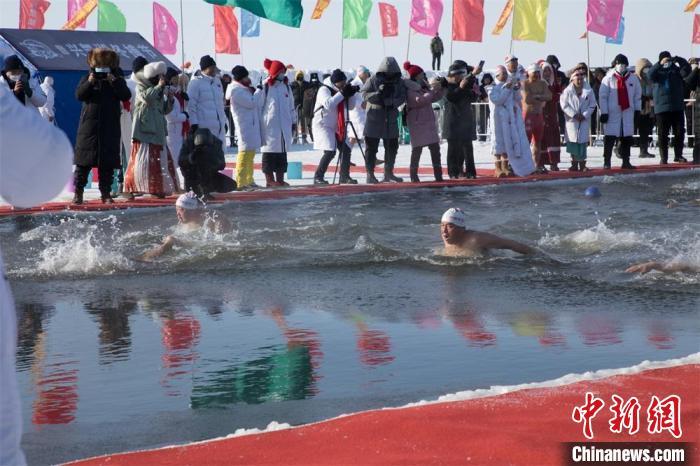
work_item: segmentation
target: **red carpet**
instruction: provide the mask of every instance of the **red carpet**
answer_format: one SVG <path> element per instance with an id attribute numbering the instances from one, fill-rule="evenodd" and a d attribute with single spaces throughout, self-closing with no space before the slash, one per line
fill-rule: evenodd
<path id="1" fill-rule="evenodd" d="M 668 368 L 649 370 L 633 375 L 620 375 L 592 381 L 584 381 L 552 388 L 525 389 L 501 395 L 464 401 L 448 402 L 410 408 L 370 411 L 292 429 L 211 441 L 190 445 L 101 457 L 70 464 L 91 465 L 130 466 L 268 464 L 283 465 L 428 464 L 527 465 L 565 465 L 562 442 L 583 442 L 582 425 L 572 421 L 572 409 L 584 403 L 586 392 L 591 392 L 605 401 L 605 406 L 593 420 L 594 442 L 670 442 L 676 439 L 666 431 L 655 434 L 647 433 L 647 408 L 653 395 L 661 399 L 673 394 L 682 397 L 681 412 L 682 442 L 695 442 L 691 449 L 695 461 L 685 464 L 697 464 L 700 435 L 700 364 L 688 364 Z M 625 399 L 636 396 L 640 403 L 640 429 L 636 435 L 610 433 L 608 426 L 613 393 Z"/>
<path id="2" fill-rule="evenodd" d="M 282 199 L 309 196 L 328 196 L 390 191 L 406 189 L 477 186 L 581 178 L 608 175 L 651 173 L 695 168 L 689 164 L 675 164 L 666 166 L 652 165 L 644 166 L 634 170 L 623 170 L 618 168 L 610 170 L 594 169 L 587 172 L 570 172 L 565 170 L 544 175 L 533 175 L 523 178 L 494 178 L 492 170 L 478 170 L 479 178 L 471 180 L 459 180 L 440 182 L 431 182 L 369 185 L 333 185 L 318 187 L 312 185 L 295 187 L 270 189 L 247 192 L 239 192 L 215 195 L 216 199 L 210 203 L 215 204 L 227 201 L 252 201 Z M 115 204 L 105 205 L 98 200 L 88 201 L 79 207 L 66 202 L 51 202 L 29 209 L 14 209 L 8 205 L 0 206 L 0 217 L 38 213 L 55 212 L 68 210 L 77 211 L 96 211 L 169 206 L 175 203 L 176 195 L 165 199 L 149 197 L 138 198 L 132 201 L 116 200 Z M 433 172 L 428 167 L 421 170 Z M 314 166 L 305 167 L 312 171 Z M 364 169 L 354 168 L 364 173 Z"/>

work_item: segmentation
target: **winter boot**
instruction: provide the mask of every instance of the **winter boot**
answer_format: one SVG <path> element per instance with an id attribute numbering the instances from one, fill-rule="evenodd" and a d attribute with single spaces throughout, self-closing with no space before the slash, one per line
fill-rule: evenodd
<path id="1" fill-rule="evenodd" d="M 575 161 L 572 160 L 571 163 L 571 167 L 570 165 L 569 171 L 579 171 L 579 163 Z"/>
<path id="2" fill-rule="evenodd" d="M 324 152 L 322 157 L 316 170 L 314 177 L 314 184 L 319 185 L 326 185 L 329 183 L 324 180 L 325 174 L 334 156 L 334 152 Z"/>
<path id="3" fill-rule="evenodd" d="M 663 165 L 667 165 L 668 163 L 668 148 L 660 148 L 660 164 Z"/>
<path id="4" fill-rule="evenodd" d="M 611 158 L 610 156 L 606 156 L 605 158 L 604 156 L 604 164 L 603 168 L 607 170 L 610 170 L 611 168 Z"/>
<path id="5" fill-rule="evenodd" d="M 589 171 L 591 170 L 587 168 L 586 165 L 587 162 L 585 160 L 578 163 L 579 167 L 579 171 L 584 172 Z"/>
<path id="6" fill-rule="evenodd" d="M 688 163 L 688 160 L 684 157 L 682 155 L 674 158 L 674 162 L 679 163 Z"/>
<path id="7" fill-rule="evenodd" d="M 101 195 L 101 202 L 104 204 L 113 204 L 114 202 L 110 192 L 102 192 Z"/>
<path id="8" fill-rule="evenodd" d="M 283 187 L 288 187 L 289 185 L 288 183 L 284 181 L 284 175 L 286 173 L 282 170 L 280 170 L 275 172 L 276 180 L 278 186 Z"/>
<path id="9" fill-rule="evenodd" d="M 402 178 L 395 176 L 393 172 L 396 155 L 387 155 L 384 165 L 384 177 L 382 181 L 384 183 L 396 182 L 397 183 L 403 182 Z"/>
<path id="10" fill-rule="evenodd" d="M 356 180 L 347 175 L 340 177 L 339 182 L 341 184 L 356 184 L 358 183 L 357 180 Z"/>
<path id="11" fill-rule="evenodd" d="M 266 183 L 266 187 L 269 188 L 277 187 L 279 186 L 275 180 L 273 174 L 271 173 L 265 173 Z"/>
<path id="12" fill-rule="evenodd" d="M 77 205 L 81 205 L 84 203 L 83 196 L 84 191 L 80 188 L 76 188 L 74 194 L 73 201 L 72 199 L 72 204 Z"/>
<path id="13" fill-rule="evenodd" d="M 621 168 L 624 169 L 636 169 L 637 167 L 630 164 L 629 157 L 624 157 L 623 160 Z"/>
<path id="14" fill-rule="evenodd" d="M 501 168 L 506 177 L 513 177 L 515 176 L 506 157 L 502 157 L 501 160 Z"/>
<path id="15" fill-rule="evenodd" d="M 413 183 L 419 183 L 420 181 L 418 177 L 418 169 L 420 158 L 421 153 L 412 153 L 410 163 L 410 181 Z"/>

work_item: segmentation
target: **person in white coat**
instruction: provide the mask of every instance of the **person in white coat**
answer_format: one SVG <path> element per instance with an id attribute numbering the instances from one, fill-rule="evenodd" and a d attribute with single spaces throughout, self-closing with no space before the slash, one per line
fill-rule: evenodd
<path id="1" fill-rule="evenodd" d="M 169 92 L 173 97 L 173 106 L 171 112 L 166 114 L 167 130 L 167 144 L 174 159 L 177 160 L 179 157 L 181 148 L 183 144 L 183 124 L 188 121 L 188 115 L 182 106 L 178 97 L 181 92 L 178 84 L 179 80 L 179 74 L 177 70 L 171 67 L 166 71 L 165 79 L 168 86 L 167 88 Z"/>
<path id="2" fill-rule="evenodd" d="M 16 207 L 30 207 L 50 200 L 60 193 L 71 175 L 73 151 L 66 135 L 56 127 L 44 121 L 37 112 L 28 110 L 20 104 L 9 89 L 0 86 L 0 182 L 0 195 L 7 202 Z M 22 419 L 20 401 L 16 378 L 15 365 L 16 342 L 17 336 L 16 312 L 9 284 L 5 278 L 4 267 L 0 256 L 0 465 L 24 466 L 26 461 L 20 446 L 22 431 Z M 31 186 L 27 182 L 28 178 L 32 180 Z"/>
<path id="3" fill-rule="evenodd" d="M 17 100 L 27 107 L 36 110 L 41 107 L 46 103 L 46 97 L 37 79 L 32 77 L 29 70 L 17 55 L 11 55 L 5 58 L 3 68 L 0 74 L 0 86 L 6 87 L 13 93 Z"/>
<path id="4" fill-rule="evenodd" d="M 274 187 L 289 186 L 284 180 L 284 175 L 287 170 L 287 151 L 292 142 L 292 128 L 296 121 L 296 114 L 292 92 L 285 75 L 286 67 L 282 62 L 265 59 L 264 66 L 268 73 L 268 77 L 263 87 L 261 111 L 262 143 L 262 170 L 266 178 L 267 187 Z"/>
<path id="5" fill-rule="evenodd" d="M 572 158 L 571 171 L 589 171 L 586 166 L 587 148 L 590 136 L 590 130 L 591 118 L 596 108 L 596 101 L 594 91 L 585 81 L 585 71 L 577 70 L 570 76 L 570 83 L 562 93 L 559 102 L 565 117 L 565 128 L 567 139 L 566 149 Z"/>
<path id="6" fill-rule="evenodd" d="M 356 143 L 362 143 L 366 119 L 366 105 L 361 94 L 357 92 L 350 100 L 350 109 L 349 116 L 355 132 L 351 129 L 348 130 L 348 146 L 352 149 Z M 369 70 L 364 65 L 357 68 L 357 74 L 350 84 L 353 86 L 357 86 L 361 89 L 366 81 L 371 77 Z M 357 138 L 355 136 L 356 132 Z"/>
<path id="7" fill-rule="evenodd" d="M 187 92 L 189 97 L 188 108 L 191 131 L 196 131 L 199 127 L 209 129 L 213 135 L 219 139 L 225 150 L 225 140 L 227 119 L 224 107 L 225 106 L 223 84 L 217 75 L 218 69 L 212 56 L 206 55 L 200 59 L 200 70 L 196 72 L 188 86 Z"/>
<path id="8" fill-rule="evenodd" d="M 260 110 L 262 91 L 254 89 L 248 70 L 239 64 L 232 69 L 233 80 L 228 89 L 231 111 L 238 143 L 238 152 L 236 164 L 236 182 L 239 190 L 251 190 L 259 187 L 254 181 L 253 175 L 254 171 L 254 159 L 256 152 L 262 147 L 262 140 L 260 116 Z"/>
<path id="9" fill-rule="evenodd" d="M 634 132 L 635 115 L 641 114 L 641 87 L 638 77 L 628 70 L 629 63 L 626 56 L 618 54 L 613 62 L 614 70 L 607 74 L 602 80 L 599 92 L 600 122 L 604 124 L 604 169 L 610 169 L 612 153 L 616 140 L 620 140 L 619 152 L 623 162 L 622 169 L 632 169 L 637 168 L 630 164 L 630 155 Z"/>
<path id="10" fill-rule="evenodd" d="M 518 176 L 527 176 L 534 172 L 535 168 L 523 119 L 518 77 L 510 76 L 505 66 L 499 65 L 496 70 L 495 77 L 495 83 L 488 92 L 491 120 L 490 132 L 491 152 L 495 158 L 496 176 L 501 177 L 512 176 L 511 170 Z"/>
<path id="11" fill-rule="evenodd" d="M 46 96 L 46 103 L 38 109 L 43 118 L 52 123 L 55 121 L 55 91 L 53 87 L 54 81 L 53 77 L 49 76 L 46 76 L 43 81 L 41 85 L 42 90 Z"/>
<path id="12" fill-rule="evenodd" d="M 350 178 L 350 148 L 347 143 L 346 126 L 345 122 L 350 109 L 346 107 L 359 90 L 359 86 L 347 85 L 347 77 L 344 72 L 336 68 L 329 77 L 325 79 L 318 91 L 314 108 L 314 116 L 312 122 L 314 137 L 314 149 L 324 151 L 314 176 L 314 185 L 325 185 L 329 183 L 323 178 L 337 150 L 339 154 L 340 175 L 339 180 L 341 184 L 357 184 L 356 180 Z"/>

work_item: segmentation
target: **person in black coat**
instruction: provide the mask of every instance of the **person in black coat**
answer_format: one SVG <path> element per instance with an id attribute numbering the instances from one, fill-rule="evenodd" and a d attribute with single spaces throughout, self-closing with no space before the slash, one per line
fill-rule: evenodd
<path id="1" fill-rule="evenodd" d="M 685 83 L 690 90 L 695 92 L 695 96 L 693 118 L 693 134 L 695 135 L 693 143 L 693 155 L 692 164 L 700 164 L 700 67 L 694 67 L 689 75 L 685 79 Z"/>
<path id="2" fill-rule="evenodd" d="M 475 166 L 472 141 L 476 138 L 476 134 L 471 104 L 477 100 L 478 95 L 475 91 L 476 78 L 474 72 L 468 74 L 467 67 L 457 63 L 450 66 L 447 80 L 443 85 L 446 89 L 442 135 L 448 142 L 447 159 L 448 173 L 449 179 L 466 178 L 476 178 L 476 170 Z"/>
<path id="3" fill-rule="evenodd" d="M 82 204 L 84 191 L 90 170 L 94 167 L 98 167 L 99 187 L 103 203 L 113 203 L 110 194 L 114 171 L 121 167 L 121 131 L 120 126 L 121 102 L 130 100 L 131 94 L 123 77 L 123 73 L 119 66 L 119 57 L 113 50 L 102 48 L 94 48 L 88 54 L 87 60 L 90 67 L 90 73 L 81 79 L 76 90 L 76 98 L 82 102 L 82 107 L 76 142 L 74 163 L 76 167 L 74 175 L 75 194 L 73 204 Z"/>

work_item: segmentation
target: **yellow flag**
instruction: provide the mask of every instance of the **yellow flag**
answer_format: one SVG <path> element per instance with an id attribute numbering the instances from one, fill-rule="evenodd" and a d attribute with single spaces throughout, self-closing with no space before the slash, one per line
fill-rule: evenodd
<path id="1" fill-rule="evenodd" d="M 507 23 L 507 22 L 511 15 L 513 10 L 514 0 L 508 0 L 501 13 L 497 22 L 492 31 L 492 35 L 499 35 L 503 30 Z"/>
<path id="2" fill-rule="evenodd" d="M 75 12 L 74 16 L 67 21 L 61 28 L 63 30 L 75 30 L 79 24 L 81 24 L 92 12 L 98 5 L 98 0 L 88 0 L 79 10 Z"/>
<path id="3" fill-rule="evenodd" d="M 320 19 L 323 13 L 330 3 L 330 0 L 317 0 L 317 2 L 311 16 L 311 19 Z"/>
<path id="4" fill-rule="evenodd" d="M 690 0 L 686 6 L 684 10 L 684 12 L 693 12 L 696 8 L 700 2 L 700 0 Z"/>
<path id="5" fill-rule="evenodd" d="M 546 29 L 549 0 L 514 0 L 512 38 L 515 40 L 527 40 L 539 42 L 545 42 L 546 38 Z"/>

